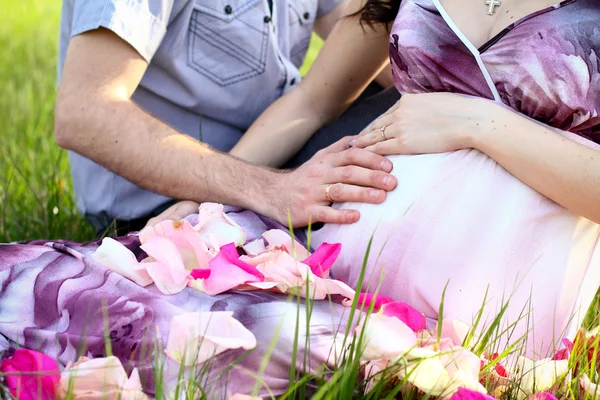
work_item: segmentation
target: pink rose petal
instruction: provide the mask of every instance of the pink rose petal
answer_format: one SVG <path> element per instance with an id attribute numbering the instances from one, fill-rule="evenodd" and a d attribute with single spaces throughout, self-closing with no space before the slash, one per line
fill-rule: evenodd
<path id="1" fill-rule="evenodd" d="M 166 294 L 173 294 L 181 292 L 187 285 L 189 279 L 189 273 L 185 269 L 181 255 L 177 247 L 169 239 L 158 236 L 140 246 L 147 254 L 155 260 L 154 262 L 147 262 L 143 264 L 159 290 Z"/>
<path id="2" fill-rule="evenodd" d="M 233 243 L 237 246 L 241 246 L 245 244 L 246 240 L 246 232 L 236 223 L 223 212 L 224 205 L 215 203 L 202 203 L 199 209 L 198 223 L 194 228 L 203 239 L 211 243 L 215 250 L 229 243 Z"/>
<path id="3" fill-rule="evenodd" d="M 265 251 L 266 251 L 266 246 L 265 248 L 264 240 L 261 238 L 248 243 L 247 243 L 242 247 L 246 254 L 250 256 L 256 256 Z"/>
<path id="4" fill-rule="evenodd" d="M 262 236 L 267 240 L 268 244 L 267 250 L 272 250 L 280 248 L 298 260 L 304 260 L 310 257 L 310 252 L 302 245 L 297 241 L 292 239 L 289 233 L 279 229 L 275 229 L 264 232 Z"/>
<path id="5" fill-rule="evenodd" d="M 469 333 L 471 328 L 469 325 L 462 321 L 456 319 L 450 318 L 443 318 L 442 324 L 441 337 L 449 338 L 455 346 L 461 346 Z"/>
<path id="6" fill-rule="evenodd" d="M 380 314 L 371 314 L 368 318 L 363 320 L 356 327 L 355 332 L 357 335 L 364 334 L 364 339 L 365 347 L 361 354 L 361 360 L 371 361 L 385 359 L 390 360 L 402 355 L 417 345 L 417 338 L 414 332 L 407 325 L 397 318 L 387 316 Z"/>
<path id="7" fill-rule="evenodd" d="M 256 337 L 233 317 L 233 312 L 192 312 L 173 317 L 165 350 L 168 357 L 187 366 L 201 363 L 229 349 L 242 348 L 248 350 L 256 348 Z"/>
<path id="8" fill-rule="evenodd" d="M 600 400 L 600 388 L 597 384 L 592 382 L 587 374 L 584 374 L 580 377 L 579 382 L 580 384 L 582 389 L 589 395 L 591 399 L 596 400 Z"/>
<path id="9" fill-rule="evenodd" d="M 195 269 L 191 271 L 190 275 L 194 280 L 199 279 L 206 279 L 210 277 L 210 269 Z"/>
<path id="10" fill-rule="evenodd" d="M 458 389 L 450 399 L 451 400 L 495 400 L 495 398 L 486 394 L 480 392 L 465 388 L 462 387 Z"/>
<path id="11" fill-rule="evenodd" d="M 92 256 L 92 260 L 128 279 L 143 287 L 150 285 L 153 281 L 145 269 L 137 260 L 134 254 L 122 244 L 111 238 L 104 238 L 101 244 Z"/>
<path id="12" fill-rule="evenodd" d="M 412 307 L 407 304 L 403 302 L 391 302 L 383 305 L 381 309 L 383 310 L 384 315 L 391 316 L 398 318 L 411 328 L 415 333 L 426 328 L 426 321 L 424 315 Z"/>
<path id="13" fill-rule="evenodd" d="M 108 356 L 110 357 L 90 359 L 83 357 L 75 364 L 69 364 L 61 375 L 60 383 L 61 397 L 65 398 L 68 393 L 73 399 L 99 400 L 147 400 L 148 398 L 143 392 L 137 368 L 133 370 L 129 378 L 119 359 L 113 356 Z"/>
<path id="14" fill-rule="evenodd" d="M 339 255 L 342 247 L 340 243 L 332 244 L 324 242 L 316 249 L 314 253 L 304 260 L 303 263 L 309 266 L 314 274 L 322 278 L 329 278 L 329 270 Z"/>
<path id="15" fill-rule="evenodd" d="M 255 267 L 240 260 L 235 245 L 231 243 L 222 247 L 220 252 L 209 262 L 210 270 L 208 277 L 190 282 L 190 286 L 211 296 L 222 293 L 245 284 L 264 281 L 264 277 Z M 196 269 L 195 271 L 197 275 L 200 272 Z M 206 271 L 201 273 L 206 275 Z"/>
<path id="16" fill-rule="evenodd" d="M 172 221 L 166 220 L 152 227 L 144 228 L 139 234 L 141 244 L 144 245 L 158 237 L 166 238 L 174 244 L 180 253 L 185 268 L 190 271 L 196 269 L 208 268 L 208 263 L 214 256 L 216 252 L 210 251 L 206 243 L 188 221 Z"/>
<path id="17" fill-rule="evenodd" d="M 373 303 L 373 312 L 378 312 L 383 305 L 395 302 L 392 298 L 379 294 L 365 293 L 360 293 L 358 297 L 357 304 L 358 308 L 366 311 Z M 344 301 L 343 304 L 348 307 L 352 305 L 352 299 L 346 301 Z"/>
<path id="18" fill-rule="evenodd" d="M 0 364 L 0 373 L 11 374 L 18 374 L 6 376 L 4 379 L 13 396 L 20 400 L 35 400 L 39 399 L 46 400 L 54 399 L 57 386 L 60 379 L 58 365 L 55 360 L 45 355 L 35 351 L 24 349 L 17 349 L 14 353 L 12 357 L 4 360 Z"/>

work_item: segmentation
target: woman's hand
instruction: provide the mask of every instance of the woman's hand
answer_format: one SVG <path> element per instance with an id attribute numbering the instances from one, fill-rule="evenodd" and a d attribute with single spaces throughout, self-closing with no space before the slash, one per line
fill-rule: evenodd
<path id="1" fill-rule="evenodd" d="M 485 129 L 493 128 L 494 123 L 492 109 L 499 106 L 490 100 L 451 93 L 427 93 L 423 94 L 404 94 L 400 100 L 384 114 L 363 130 L 353 147 L 365 148 L 381 155 L 442 153 L 472 147 L 472 137 Z"/>

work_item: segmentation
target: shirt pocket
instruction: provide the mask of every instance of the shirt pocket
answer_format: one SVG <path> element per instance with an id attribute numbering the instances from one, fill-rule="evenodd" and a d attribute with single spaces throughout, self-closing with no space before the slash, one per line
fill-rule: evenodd
<path id="1" fill-rule="evenodd" d="M 289 11 L 290 33 L 291 46 L 290 51 L 290 60 L 296 67 L 300 68 L 303 63 L 311 38 L 317 13 L 318 2 L 315 0 L 290 0 L 288 4 Z"/>
<path id="2" fill-rule="evenodd" d="M 197 1 L 193 9 L 189 26 L 188 55 L 188 65 L 220 86 L 228 86 L 264 73 L 266 68 L 269 21 L 267 17 L 263 0 L 208 0 L 206 1 Z"/>

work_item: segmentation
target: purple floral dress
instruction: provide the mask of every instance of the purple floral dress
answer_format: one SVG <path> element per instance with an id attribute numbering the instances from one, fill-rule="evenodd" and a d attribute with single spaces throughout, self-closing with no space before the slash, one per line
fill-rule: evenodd
<path id="1" fill-rule="evenodd" d="M 528 188 L 484 156 L 468 150 L 451 154 L 393 158 L 397 171 L 411 171 L 400 177 L 401 187 L 382 206 L 363 205 L 360 223 L 344 227 L 329 225 L 315 234 L 313 242 L 343 242 L 342 256 L 332 270 L 335 277 L 355 285 L 369 237 L 378 224 L 384 234 L 375 237 L 374 254 L 386 243 L 390 246 L 379 254 L 384 263 L 370 263 L 370 276 L 377 278 L 383 269 L 387 272 L 380 292 L 410 304 L 435 319 L 444 285 L 452 277 L 446 300 L 446 311 L 469 322 L 486 287 L 485 282 L 508 284 L 535 263 L 534 279 L 521 285 L 527 290 L 545 277 L 534 303 L 542 313 L 559 295 L 560 319 L 538 325 L 543 332 L 559 332 L 577 303 L 585 308 L 600 283 L 600 253 L 595 250 L 600 233 L 597 225 L 571 214 Z M 257 348 L 239 364 L 248 371 L 257 371 L 279 323 L 283 326 L 264 379 L 274 393 L 280 393 L 287 388 L 297 306 L 285 296 L 261 292 L 236 292 L 210 297 L 190 289 L 168 297 L 151 286 L 147 290 L 95 263 L 90 257 L 98 243 L 38 242 L 26 244 L 0 245 L 0 351 L 6 355 L 19 345 L 45 353 L 65 364 L 81 355 L 104 356 L 104 329 L 100 310 L 107 305 L 109 334 L 114 352 L 129 369 L 137 365 L 145 387 L 151 394 L 155 385 L 152 370 L 155 355 L 151 332 L 158 332 L 165 341 L 172 317 L 186 312 L 204 310 L 228 310 L 258 338 Z M 390 52 L 396 86 L 400 92 L 421 93 L 439 91 L 467 94 L 502 102 L 524 115 L 561 130 L 599 141 L 600 126 L 600 3 L 596 0 L 569 0 L 526 17 L 512 25 L 479 50 L 463 40 L 436 0 L 404 0 L 390 37 Z M 323 300 L 315 304 L 310 323 L 310 366 L 326 362 L 336 331 L 344 325 L 349 308 Z M 217 390 L 212 398 L 225 398 L 232 392 L 250 393 L 255 380 L 240 369 L 233 369 L 225 379 L 218 374 L 243 352 L 230 350 L 213 361 L 212 383 Z M 248 231 L 250 240 L 274 224 L 249 212 L 238 212 L 228 214 Z M 137 254 L 141 254 L 136 235 L 119 239 Z M 178 365 L 165 366 L 167 385 L 177 377 Z M 549 258 L 547 265 L 535 264 L 541 254 Z M 299 343 L 305 342 L 301 325 Z M 496 236 L 496 242 L 481 241 Z M 520 225 L 505 224 L 518 219 Z M 484 204 L 467 199 L 490 201 Z M 304 359 L 301 346 L 298 359 Z"/>
<path id="2" fill-rule="evenodd" d="M 600 227 L 596 223 L 574 214 L 526 185 L 485 154 L 473 149 L 465 149 L 449 153 L 390 156 L 399 185 L 381 205 L 341 204 L 336 207 L 358 209 L 363 217 L 351 226 L 328 225 L 314 235 L 314 244 L 335 239 L 343 244 L 342 252 L 332 270 L 333 275 L 352 286 L 358 281 L 360 264 L 370 235 L 374 235 L 372 258 L 368 264 L 367 280 L 383 294 L 408 303 L 432 318 L 436 319 L 444 287 L 448 283 L 443 314 L 471 323 L 483 304 L 487 292 L 486 316 L 492 318 L 498 314 L 502 305 L 510 299 L 503 325 L 519 321 L 510 340 L 523 336 L 528 339 L 523 350 L 531 357 L 545 357 L 563 337 L 570 336 L 577 329 L 600 284 Z M 596 0 L 568 0 L 526 16 L 512 24 L 477 50 L 459 30 L 438 0 L 403 0 L 390 35 L 390 53 L 395 85 L 400 92 L 414 94 L 438 92 L 449 92 L 478 97 L 500 104 L 571 140 L 600 151 L 600 3 Z"/>

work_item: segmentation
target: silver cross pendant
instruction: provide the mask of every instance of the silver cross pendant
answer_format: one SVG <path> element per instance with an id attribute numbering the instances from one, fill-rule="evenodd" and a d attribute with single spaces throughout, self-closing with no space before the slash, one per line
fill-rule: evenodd
<path id="1" fill-rule="evenodd" d="M 500 6 L 501 4 L 501 0 L 486 0 L 485 4 L 488 6 L 488 10 L 487 15 L 493 15 L 495 12 L 495 7 Z"/>

